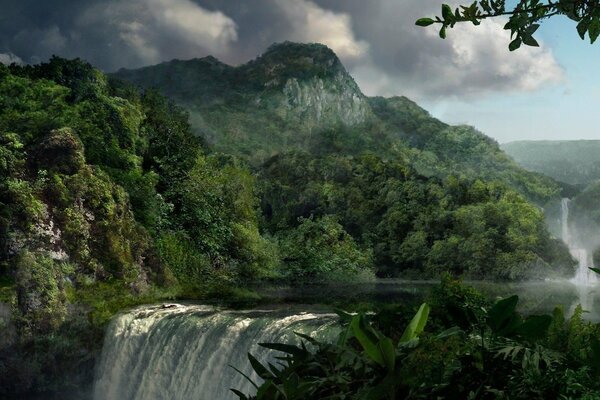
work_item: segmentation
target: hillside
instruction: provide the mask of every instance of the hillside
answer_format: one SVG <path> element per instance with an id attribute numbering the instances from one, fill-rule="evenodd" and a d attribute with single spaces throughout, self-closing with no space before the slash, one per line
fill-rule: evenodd
<path id="1" fill-rule="evenodd" d="M 520 169 L 500 148 L 496 142 L 469 126 L 450 126 L 431 117 L 429 113 L 407 98 L 369 98 L 364 95 L 333 52 L 324 45 L 285 42 L 271 46 L 264 54 L 246 64 L 235 67 L 229 66 L 211 57 L 186 61 L 177 60 L 136 70 L 121 70 L 111 76 L 145 88 L 155 88 L 189 111 L 194 132 L 205 139 L 213 149 L 243 157 L 254 165 L 259 165 L 273 155 L 292 150 L 304 150 L 314 154 L 337 153 L 358 155 L 368 150 L 386 159 L 405 159 L 422 175 L 442 177 L 457 174 L 473 179 L 477 177 L 505 182 L 541 205 L 558 196 L 560 188 L 552 179 Z"/>
<path id="2" fill-rule="evenodd" d="M 513 280 L 572 275 L 574 263 L 564 245 L 549 235 L 542 211 L 514 188 L 541 202 L 557 194 L 552 180 L 522 170 L 501 152 L 496 143 L 469 127 L 450 127 L 436 120 L 407 98 L 371 99 L 363 96 L 331 51 L 324 47 L 284 44 L 245 66 L 232 68 L 209 59 L 215 72 L 234 78 L 205 81 L 226 89 L 206 89 L 206 96 L 189 92 L 204 107 L 213 131 L 208 149 L 192 132 L 187 113 L 154 90 L 141 91 L 129 84 L 110 78 L 82 60 L 51 59 L 48 63 L 32 66 L 0 66 L 0 327 L 0 397 L 22 398 L 27 391 L 50 392 L 89 383 L 105 325 L 120 309 L 165 299 L 237 300 L 253 282 L 269 280 L 284 285 L 364 282 L 378 277 L 437 277 L 445 273 L 479 279 Z M 281 135 L 274 125 L 255 132 L 249 122 L 261 125 L 272 119 L 288 130 Z M 156 79 L 176 79 L 167 70 L 156 75 Z M 248 149 L 262 149 L 265 158 L 257 157 Z M 159 68 L 169 68 L 187 62 L 174 62 Z M 243 71 L 245 81 L 234 84 Z"/>
<path id="3" fill-rule="evenodd" d="M 0 67 L 0 301 L 2 338 L 0 342 L 0 397 L 22 398 L 21 392 L 62 390 L 92 380 L 94 358 L 100 348 L 104 327 L 113 314 L 126 307 L 167 297 L 201 297 L 217 287 L 225 298 L 232 283 L 262 277 L 276 262 L 273 245 L 259 234 L 253 180 L 248 172 L 233 161 L 204 155 L 199 142 L 190 132 L 185 112 L 153 93 L 122 92 L 109 84 L 106 76 L 81 60 L 69 61 L 54 57 L 46 65 Z"/>
<path id="4" fill-rule="evenodd" d="M 583 187 L 600 178 L 600 140 L 579 140 L 577 141 L 521 141 L 508 143 L 501 146 L 503 150 L 513 158 L 519 165 L 528 170 L 542 173 L 562 182 Z"/>

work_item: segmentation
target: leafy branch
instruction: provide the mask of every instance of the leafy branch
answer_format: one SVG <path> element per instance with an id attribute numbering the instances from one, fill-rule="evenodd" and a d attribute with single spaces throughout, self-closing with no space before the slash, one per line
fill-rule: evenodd
<path id="1" fill-rule="evenodd" d="M 541 22 L 553 16 L 562 15 L 577 22 L 577 32 L 583 40 L 587 34 L 591 43 L 594 43 L 600 34 L 600 0 L 559 0 L 555 1 L 549 0 L 545 1 L 537 0 L 521 0 L 513 9 L 506 9 L 506 0 L 480 0 L 468 5 L 462 5 L 453 10 L 448 4 L 443 4 L 441 10 L 441 16 L 420 18 L 416 22 L 417 26 L 426 27 L 435 24 L 441 24 L 439 35 L 442 39 L 446 38 L 447 28 L 453 28 L 457 23 L 468 22 L 479 25 L 482 20 L 504 16 L 510 17 L 503 28 L 511 31 L 511 40 L 508 50 L 513 51 L 524 45 L 538 47 L 539 43 L 533 36 L 538 29 Z"/>

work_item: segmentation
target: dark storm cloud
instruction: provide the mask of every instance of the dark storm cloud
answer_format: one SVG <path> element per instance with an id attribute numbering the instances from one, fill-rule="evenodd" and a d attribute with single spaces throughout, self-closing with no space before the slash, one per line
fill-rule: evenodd
<path id="1" fill-rule="evenodd" d="M 309 42 L 322 42 L 333 48 L 368 94 L 405 94 L 418 99 L 452 95 L 464 97 L 488 92 L 533 90 L 543 85 L 560 81 L 563 74 L 549 49 L 525 49 L 509 56 L 506 50 L 507 38 L 498 21 L 484 24 L 473 34 L 469 26 L 451 31 L 446 42 L 437 38 L 435 30 L 414 27 L 414 19 L 435 13 L 441 4 L 439 0 L 128 0 L 43 1 L 35 0 L 16 1 L 0 0 L 0 62 L 18 61 L 31 62 L 47 59 L 52 53 L 67 57 L 81 57 L 106 70 L 147 65 L 176 58 L 185 59 L 211 54 L 233 64 L 247 61 L 266 49 L 271 43 L 286 40 Z"/>
<path id="2" fill-rule="evenodd" d="M 358 80 L 364 82 L 369 92 L 386 94 L 403 93 L 418 98 L 446 97 L 450 95 L 461 97 L 479 96 L 487 92 L 531 91 L 549 83 L 557 83 L 563 79 L 563 71 L 547 48 L 524 48 L 515 53 L 509 53 L 506 48 L 510 40 L 508 33 L 502 28 L 504 21 L 487 21 L 478 28 L 466 24 L 449 31 L 447 40 L 439 39 L 436 29 L 415 27 L 414 22 L 420 17 L 440 14 L 441 0 L 379 0 L 375 2 L 356 0 L 339 1 L 331 0 L 315 0 L 323 7 L 363 17 L 354 19 L 353 29 L 356 35 L 370 43 L 370 62 L 365 62 L 352 69 Z"/>

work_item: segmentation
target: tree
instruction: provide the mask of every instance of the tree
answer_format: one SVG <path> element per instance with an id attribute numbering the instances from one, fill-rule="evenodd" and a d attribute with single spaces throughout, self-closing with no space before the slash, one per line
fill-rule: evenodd
<path id="1" fill-rule="evenodd" d="M 509 45 L 509 51 L 517 50 L 522 44 L 535 47 L 540 46 L 533 36 L 539 27 L 541 22 L 551 17 L 562 15 L 567 17 L 577 23 L 577 32 L 583 40 L 587 34 L 591 43 L 594 43 L 600 34 L 600 0 L 519 0 L 517 5 L 512 8 L 506 6 L 506 0 L 480 0 L 468 5 L 462 5 L 454 10 L 447 4 L 442 4 L 441 15 L 433 18 L 421 18 L 416 21 L 416 25 L 425 27 L 435 24 L 441 24 L 439 35 L 442 39 L 446 38 L 447 28 L 452 28 L 459 22 L 470 22 L 477 26 L 485 19 L 507 16 L 509 20 L 503 28 L 510 31 L 512 40 Z"/>

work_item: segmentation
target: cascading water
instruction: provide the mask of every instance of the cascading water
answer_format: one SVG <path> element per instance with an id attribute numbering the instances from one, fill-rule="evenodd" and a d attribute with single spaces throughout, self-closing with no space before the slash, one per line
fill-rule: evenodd
<path id="1" fill-rule="evenodd" d="M 588 286 L 596 284 L 598 281 L 597 274 L 589 269 L 590 267 L 594 268 L 593 258 L 588 250 L 579 246 L 571 233 L 569 222 L 569 211 L 570 199 L 566 198 L 563 198 L 561 204 L 561 216 L 562 238 L 563 242 L 567 245 L 572 256 L 579 262 L 575 277 L 571 280 L 574 284 L 582 286 Z"/>
<path id="2" fill-rule="evenodd" d="M 283 311 L 228 311 L 206 306 L 177 305 L 141 307 L 116 317 L 108 328 L 100 362 L 97 366 L 93 400 L 216 400 L 237 398 L 229 389 L 234 388 L 246 393 L 252 392 L 252 385 L 230 366 L 234 366 L 258 382 L 258 377 L 251 369 L 247 356 L 249 351 L 260 360 L 266 360 L 273 353 L 258 346 L 258 343 L 279 341 L 290 342 L 299 340 L 293 332 L 299 332 L 326 340 L 338 334 L 335 325 L 337 318 L 334 314 L 292 313 Z"/>

